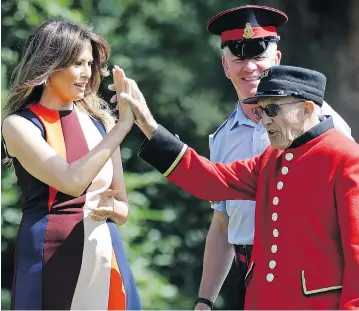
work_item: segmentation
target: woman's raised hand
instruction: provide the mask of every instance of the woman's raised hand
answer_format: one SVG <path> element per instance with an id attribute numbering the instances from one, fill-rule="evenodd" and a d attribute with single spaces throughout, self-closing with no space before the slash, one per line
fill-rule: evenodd
<path id="1" fill-rule="evenodd" d="M 123 101 L 120 94 L 125 94 L 132 97 L 131 90 L 132 86 L 130 82 L 126 77 L 124 71 L 115 64 L 113 71 L 114 84 L 109 87 L 111 89 L 116 91 L 117 104 L 117 108 L 119 111 L 119 116 L 120 114 L 119 121 L 122 122 L 128 122 L 132 127 L 135 118 L 130 105 Z"/>
<path id="2" fill-rule="evenodd" d="M 148 107 L 145 99 L 142 93 L 138 87 L 135 81 L 126 77 L 124 71 L 117 66 L 115 66 L 114 73 L 114 85 L 110 85 L 108 89 L 116 91 L 116 95 L 111 98 L 111 102 L 117 102 L 117 108 L 120 113 L 120 120 L 130 120 L 138 125 L 147 137 L 150 139 L 156 130 L 158 126 L 151 113 Z M 123 114 L 121 118 L 121 113 Z M 131 116 L 130 111 L 132 114 Z"/>

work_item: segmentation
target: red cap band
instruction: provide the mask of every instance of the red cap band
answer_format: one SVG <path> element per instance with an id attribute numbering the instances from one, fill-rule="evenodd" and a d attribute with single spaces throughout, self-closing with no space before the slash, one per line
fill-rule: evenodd
<path id="1" fill-rule="evenodd" d="M 237 29 L 229 30 L 222 32 L 221 37 L 221 42 L 232 40 L 252 39 L 271 36 L 277 36 L 277 34 L 276 27 L 272 26 L 267 26 L 265 27 L 251 27 L 252 32 L 247 32 L 245 36 L 243 36 L 245 33 L 246 28 L 244 29 Z"/>

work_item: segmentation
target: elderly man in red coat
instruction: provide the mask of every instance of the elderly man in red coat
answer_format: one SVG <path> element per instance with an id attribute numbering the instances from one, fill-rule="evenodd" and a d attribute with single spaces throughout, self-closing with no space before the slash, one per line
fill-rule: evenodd
<path id="1" fill-rule="evenodd" d="M 172 182 L 199 198 L 214 201 L 236 199 L 257 201 L 254 244 L 249 270 L 246 276 L 247 291 L 244 309 L 359 309 L 359 146 L 335 129 L 331 117 L 319 116 L 317 112 L 323 101 L 326 79 L 321 73 L 297 67 L 275 66 L 263 72 L 255 98 L 249 99 L 247 103 L 258 102 L 259 106 L 252 111 L 263 123 L 267 130 L 271 144 L 261 156 L 229 164 L 213 163 L 198 154 L 161 126 L 154 120 L 139 90 L 134 91 L 136 99 L 122 91 L 128 89 L 124 76 L 115 78 L 116 89 L 120 99 L 120 105 L 129 104 L 136 117 L 136 122 L 148 138 L 141 147 L 139 155 L 168 178 Z"/>

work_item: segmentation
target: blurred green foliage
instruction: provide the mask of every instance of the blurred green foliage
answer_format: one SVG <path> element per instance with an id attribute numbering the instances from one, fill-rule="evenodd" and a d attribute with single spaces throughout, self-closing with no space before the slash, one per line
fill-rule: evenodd
<path id="1" fill-rule="evenodd" d="M 280 46 L 284 55 L 283 62 L 320 70 L 329 76 L 328 102 L 340 112 L 353 128 L 354 138 L 359 139 L 359 125 L 354 120 L 358 108 L 350 95 L 358 91 L 358 85 L 345 84 L 345 78 L 357 75 L 358 53 L 348 54 L 340 47 L 358 46 L 359 42 L 351 42 L 350 29 L 357 33 L 348 13 L 355 12 L 355 0 L 343 0 L 340 6 L 333 0 L 328 0 L 323 8 L 321 0 L 292 1 L 278 0 L 248 1 L 238 0 L 80 0 L 3 0 L 1 4 L 2 12 L 2 59 L 1 70 L 2 106 L 5 102 L 11 74 L 19 60 L 26 38 L 31 29 L 47 20 L 62 17 L 74 22 L 90 24 L 109 41 L 112 49 L 111 66 L 116 64 L 124 68 L 127 75 L 137 81 L 147 100 L 157 120 L 202 154 L 208 156 L 208 134 L 214 131 L 232 111 L 237 99 L 233 87 L 224 76 L 220 60 L 221 52 L 217 38 L 208 34 L 205 27 L 207 21 L 220 11 L 245 4 L 258 4 L 274 6 L 287 12 L 290 17 L 289 26 L 283 27 L 283 41 Z M 126 184 L 131 206 L 130 221 L 120 229 L 145 309 L 193 309 L 201 277 L 204 244 L 212 213 L 208 203 L 194 198 L 170 184 L 163 177 L 137 158 L 136 153 L 143 137 L 138 129 L 134 128 L 121 146 L 126 178 Z M 12 168 L 2 167 L 1 185 L 2 197 L 2 280 L 1 303 L 2 309 L 8 309 L 13 271 L 13 261 L 16 233 L 21 217 L 20 195 Z M 233 285 L 235 277 L 233 270 L 216 302 L 216 307 L 229 309 L 237 298 Z M 112 95 L 106 88 L 113 80 L 109 77 L 103 81 L 100 92 L 108 102 Z M 342 44 L 333 45 L 333 37 Z M 338 105 L 339 99 L 348 105 Z M 346 90 L 344 95 L 336 90 Z M 331 23 L 338 19 L 340 23 Z"/>

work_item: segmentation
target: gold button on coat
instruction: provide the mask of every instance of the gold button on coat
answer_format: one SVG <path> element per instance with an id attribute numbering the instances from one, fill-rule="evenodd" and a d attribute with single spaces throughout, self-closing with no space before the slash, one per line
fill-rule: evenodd
<path id="1" fill-rule="evenodd" d="M 272 253 L 276 253 L 278 249 L 277 245 L 272 245 L 271 247 L 271 251 Z"/>
<path id="2" fill-rule="evenodd" d="M 291 161 L 292 160 L 294 156 L 293 157 L 293 153 L 288 153 L 285 155 L 285 159 L 288 161 Z"/>
<path id="3" fill-rule="evenodd" d="M 274 205 L 278 205 L 279 201 L 279 198 L 278 197 L 274 197 L 273 199 L 273 203 Z"/>
<path id="4" fill-rule="evenodd" d="M 272 282 L 274 279 L 274 275 L 272 273 L 268 273 L 270 274 L 267 274 L 266 278 L 268 282 Z"/>
<path id="5" fill-rule="evenodd" d="M 272 215 L 272 219 L 273 221 L 277 221 L 278 217 L 278 214 L 277 213 L 273 213 Z"/>
<path id="6" fill-rule="evenodd" d="M 270 269 L 274 269 L 276 265 L 276 261 L 272 260 L 269 262 L 269 267 Z"/>
<path id="7" fill-rule="evenodd" d="M 283 175 L 287 175 L 289 171 L 288 167 L 284 166 L 283 168 L 282 166 L 281 172 Z"/>

